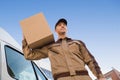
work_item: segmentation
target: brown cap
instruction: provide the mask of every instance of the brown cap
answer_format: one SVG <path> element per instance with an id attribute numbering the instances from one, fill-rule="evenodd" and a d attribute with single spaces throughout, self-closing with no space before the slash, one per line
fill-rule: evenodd
<path id="1" fill-rule="evenodd" d="M 62 18 L 60 19 L 59 19 L 55 25 L 55 28 L 56 30 L 56 26 L 61 22 L 65 23 L 67 26 L 67 20 L 63 18 Z"/>

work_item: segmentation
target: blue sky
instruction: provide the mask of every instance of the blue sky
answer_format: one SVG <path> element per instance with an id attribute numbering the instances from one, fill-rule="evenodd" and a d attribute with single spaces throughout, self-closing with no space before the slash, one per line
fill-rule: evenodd
<path id="1" fill-rule="evenodd" d="M 112 68 L 113 67 L 120 71 L 120 45 L 120 0 L 0 0 L 0 27 L 1 27 L 6 30 L 9 34 L 13 36 L 16 41 L 21 45 L 22 37 L 22 31 L 20 25 L 20 21 L 31 16 L 36 14 L 42 12 L 45 16 L 51 29 L 53 32 L 54 33 L 54 26 L 56 22 L 59 18 L 66 18 L 68 21 L 68 36 L 74 39 L 78 39 L 81 40 L 86 43 L 86 45 L 89 50 L 95 57 L 102 69 L 103 73 L 110 71 Z M 55 38 L 57 39 L 56 34 L 54 34 Z"/>

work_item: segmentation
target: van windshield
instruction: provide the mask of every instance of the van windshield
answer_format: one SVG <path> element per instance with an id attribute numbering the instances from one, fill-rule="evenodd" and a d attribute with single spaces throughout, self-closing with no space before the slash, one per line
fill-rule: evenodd
<path id="1" fill-rule="evenodd" d="M 7 46 L 5 46 L 6 57 L 7 65 L 8 72 L 11 77 L 18 80 L 37 80 L 36 76 L 30 61 L 26 60 L 22 54 L 21 56 L 21 53 Z"/>

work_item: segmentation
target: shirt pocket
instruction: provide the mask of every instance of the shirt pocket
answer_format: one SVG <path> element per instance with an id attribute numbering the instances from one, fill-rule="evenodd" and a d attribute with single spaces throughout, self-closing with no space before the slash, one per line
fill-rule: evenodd
<path id="1" fill-rule="evenodd" d="M 75 52 L 79 53 L 79 45 L 75 42 L 71 42 L 69 43 L 68 44 L 69 50 L 72 52 L 77 53 Z"/>
<path id="2" fill-rule="evenodd" d="M 77 42 L 72 42 L 68 44 L 69 46 L 69 51 L 73 54 L 71 55 L 78 57 L 76 58 L 81 58 L 79 59 L 83 60 L 83 57 L 81 52 L 80 51 L 80 47 L 79 49 L 80 44 Z"/>

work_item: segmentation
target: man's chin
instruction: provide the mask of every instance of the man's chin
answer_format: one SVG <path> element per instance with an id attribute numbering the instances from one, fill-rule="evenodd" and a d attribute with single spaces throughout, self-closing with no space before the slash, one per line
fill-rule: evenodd
<path id="1" fill-rule="evenodd" d="M 61 32 L 62 33 L 59 33 L 63 35 L 67 33 L 65 32 Z"/>

